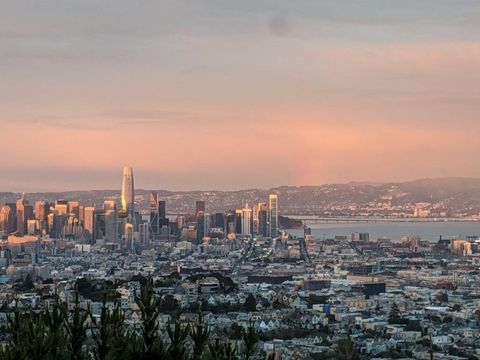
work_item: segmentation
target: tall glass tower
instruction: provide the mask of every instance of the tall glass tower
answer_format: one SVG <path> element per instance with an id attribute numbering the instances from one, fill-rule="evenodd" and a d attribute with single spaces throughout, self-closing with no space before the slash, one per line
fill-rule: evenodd
<path id="1" fill-rule="evenodd" d="M 270 195 L 269 196 L 269 230 L 270 236 L 275 239 L 278 235 L 278 197 L 276 194 L 272 194 Z"/>
<path id="2" fill-rule="evenodd" d="M 122 184 L 121 200 L 122 210 L 133 222 L 134 219 L 134 181 L 133 172 L 131 167 L 124 167 L 123 171 Z"/>
<path id="3" fill-rule="evenodd" d="M 153 235 L 157 235 L 159 232 L 159 207 L 158 194 L 153 192 L 152 191 L 150 198 L 150 223 L 151 231 Z"/>

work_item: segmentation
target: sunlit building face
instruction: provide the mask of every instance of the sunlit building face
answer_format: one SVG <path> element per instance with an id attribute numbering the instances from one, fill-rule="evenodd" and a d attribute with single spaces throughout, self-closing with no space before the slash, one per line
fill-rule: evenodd
<path id="1" fill-rule="evenodd" d="M 121 199 L 122 211 L 133 218 L 134 214 L 134 183 L 133 172 L 131 167 L 124 167 L 122 181 L 122 188 Z"/>

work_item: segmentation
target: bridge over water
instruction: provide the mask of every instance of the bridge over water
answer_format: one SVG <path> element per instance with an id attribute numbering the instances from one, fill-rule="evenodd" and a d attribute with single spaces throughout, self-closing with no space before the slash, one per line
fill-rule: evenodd
<path id="1" fill-rule="evenodd" d="M 449 222 L 472 222 L 479 221 L 478 219 L 458 218 L 443 218 L 439 219 L 435 218 L 386 218 L 364 217 L 328 217 L 297 215 L 287 215 L 289 218 L 302 221 L 304 225 L 318 224 L 341 223 L 390 223 L 394 222 L 405 223 L 418 223 Z"/>

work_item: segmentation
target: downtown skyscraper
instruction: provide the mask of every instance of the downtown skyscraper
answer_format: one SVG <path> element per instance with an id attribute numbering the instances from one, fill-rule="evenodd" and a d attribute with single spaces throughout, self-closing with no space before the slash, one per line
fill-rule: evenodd
<path id="1" fill-rule="evenodd" d="M 153 235 L 157 235 L 161 233 L 163 226 L 168 228 L 169 224 L 169 220 L 166 216 L 166 202 L 163 200 L 159 200 L 158 194 L 152 191 L 150 198 L 150 230 Z"/>
<path id="2" fill-rule="evenodd" d="M 258 204 L 257 225 L 257 232 L 264 237 L 268 237 L 270 234 L 269 235 L 268 218 L 268 205 L 265 203 L 260 203 Z"/>
<path id="3" fill-rule="evenodd" d="M 277 237 L 278 235 L 278 195 L 274 194 L 270 194 L 272 195 L 269 195 L 269 214 L 268 212 L 269 218 L 269 235 L 273 238 Z"/>
<path id="4" fill-rule="evenodd" d="M 251 207 L 250 209 L 247 203 L 245 207 L 245 208 L 242 209 L 241 222 L 241 234 L 244 235 L 252 235 L 253 231 L 253 213 Z"/>
<path id="5" fill-rule="evenodd" d="M 134 182 L 133 171 L 131 167 L 124 167 L 123 172 L 122 180 L 121 203 L 122 207 L 122 211 L 126 216 L 130 218 L 130 221 L 134 221 L 134 214 L 135 216 L 134 207 Z"/>
<path id="6" fill-rule="evenodd" d="M 21 198 L 22 199 L 17 200 L 16 205 L 17 228 L 17 233 L 21 236 L 25 235 L 27 231 L 27 224 L 28 220 L 30 220 L 34 218 L 33 206 L 29 204 L 25 197 L 24 193 Z"/>

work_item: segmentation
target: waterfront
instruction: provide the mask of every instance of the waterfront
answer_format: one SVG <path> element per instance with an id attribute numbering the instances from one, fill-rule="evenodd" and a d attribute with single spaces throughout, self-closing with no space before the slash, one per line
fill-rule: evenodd
<path id="1" fill-rule="evenodd" d="M 442 221 L 436 222 L 432 221 L 428 222 L 397 222 L 393 221 L 391 222 L 350 223 L 352 222 L 326 223 L 322 223 L 309 225 L 312 231 L 312 235 L 317 239 L 333 238 L 336 236 L 349 236 L 355 232 L 366 232 L 370 234 L 370 239 L 375 240 L 379 238 L 388 238 L 398 242 L 402 236 L 419 236 L 424 240 L 431 242 L 436 242 L 440 236 L 447 238 L 464 238 L 467 236 L 475 236 L 480 234 L 480 222 L 470 221 L 458 221 L 446 222 Z M 303 236 L 303 230 L 299 229 L 293 229 L 288 232 L 295 236 Z"/>

